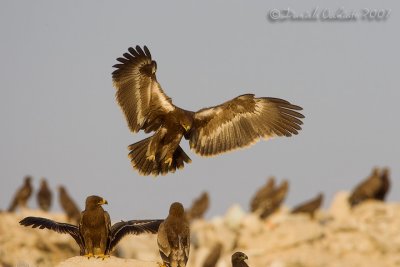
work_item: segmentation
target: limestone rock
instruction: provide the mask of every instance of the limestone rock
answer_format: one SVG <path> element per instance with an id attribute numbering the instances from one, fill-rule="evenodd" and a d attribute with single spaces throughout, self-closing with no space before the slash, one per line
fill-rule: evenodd
<path id="1" fill-rule="evenodd" d="M 92 258 L 88 259 L 85 257 L 80 256 L 76 256 L 60 263 L 55 267 L 113 267 L 160 267 L 156 262 L 146 261 L 141 261 L 133 259 L 123 259 L 115 257 L 106 258 L 105 260 Z"/>

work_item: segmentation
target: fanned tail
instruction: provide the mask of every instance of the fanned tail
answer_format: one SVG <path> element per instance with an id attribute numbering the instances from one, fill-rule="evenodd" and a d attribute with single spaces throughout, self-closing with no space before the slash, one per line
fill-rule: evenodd
<path id="1" fill-rule="evenodd" d="M 145 139 L 133 144 L 128 147 L 130 151 L 129 156 L 132 166 L 139 171 L 139 174 L 147 176 L 150 175 L 156 176 L 160 174 L 165 175 L 169 172 L 174 172 L 178 169 L 182 169 L 184 167 L 184 163 L 190 163 L 191 160 L 179 145 L 173 155 L 172 161 L 170 164 L 166 163 L 164 159 L 160 159 L 157 152 L 154 158 L 149 157 L 147 153 L 152 137 L 149 137 Z"/>

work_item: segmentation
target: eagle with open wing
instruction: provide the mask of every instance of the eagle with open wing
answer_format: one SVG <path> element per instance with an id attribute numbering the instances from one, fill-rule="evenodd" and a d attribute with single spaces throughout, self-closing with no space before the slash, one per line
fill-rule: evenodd
<path id="1" fill-rule="evenodd" d="M 179 145 L 182 137 L 189 140 L 190 148 L 196 153 L 202 156 L 212 156 L 254 144 L 261 138 L 268 139 L 277 136 L 285 136 L 289 137 L 297 134 L 301 127 L 303 115 L 297 111 L 303 109 L 280 98 L 263 97 L 257 98 L 252 94 L 241 95 L 218 106 L 202 109 L 196 112 L 188 111 L 175 106 L 172 101 L 163 91 L 156 77 L 157 64 L 152 58 L 149 50 L 145 45 L 143 49 L 139 46 L 135 48 L 129 48 L 127 53 L 116 59 L 119 63 L 112 66 L 117 69 L 112 73 L 113 83 L 116 90 L 116 98 L 125 116 L 131 131 L 136 132 L 142 130 L 146 133 L 155 131 L 154 135 L 129 146 L 129 156 L 133 167 L 143 175 L 163 175 L 184 167 L 184 163 L 188 163 L 192 161 Z"/>

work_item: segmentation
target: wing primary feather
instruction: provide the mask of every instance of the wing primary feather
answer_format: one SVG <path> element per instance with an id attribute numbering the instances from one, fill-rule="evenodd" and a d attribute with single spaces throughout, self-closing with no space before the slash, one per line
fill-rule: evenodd
<path id="1" fill-rule="evenodd" d="M 116 61 L 118 61 L 125 64 L 129 62 L 129 60 L 125 58 L 120 57 L 116 59 L 118 60 Z"/>
<path id="2" fill-rule="evenodd" d="M 128 59 L 130 60 L 134 60 L 134 58 L 131 54 L 127 53 L 124 53 L 123 56 Z"/>
<path id="3" fill-rule="evenodd" d="M 146 47 L 148 46 L 144 46 L 144 51 L 147 57 L 149 57 L 151 60 L 151 57 L 152 59 L 151 54 L 148 48 Z"/>
<path id="4" fill-rule="evenodd" d="M 300 118 L 304 118 L 306 117 L 302 114 L 298 112 L 292 110 L 281 108 L 279 109 L 280 113 L 282 113 L 290 115 L 294 117 Z"/>
<path id="5" fill-rule="evenodd" d="M 290 102 L 280 98 L 268 97 L 262 97 L 262 99 L 266 99 L 271 102 L 277 103 L 290 104 Z"/>
<path id="6" fill-rule="evenodd" d="M 136 51 L 142 56 L 146 56 L 144 52 L 140 46 L 138 44 L 136 47 Z"/>
<path id="7" fill-rule="evenodd" d="M 133 49 L 135 48 L 129 47 L 128 50 L 133 56 L 138 57 L 139 56 L 138 52 L 135 51 L 137 50 Z"/>

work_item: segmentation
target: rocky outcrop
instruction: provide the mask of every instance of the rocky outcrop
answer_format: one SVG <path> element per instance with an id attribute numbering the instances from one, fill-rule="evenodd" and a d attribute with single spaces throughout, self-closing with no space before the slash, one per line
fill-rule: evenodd
<path id="1" fill-rule="evenodd" d="M 244 251 L 249 257 L 248 266 L 286 267 L 400 267 L 400 204 L 368 201 L 351 209 L 347 202 L 348 193 L 341 192 L 336 195 L 329 210 L 317 212 L 312 220 L 309 215 L 291 214 L 285 206 L 266 220 L 260 220 L 257 215 L 244 212 L 239 205 L 233 205 L 224 215 L 208 220 L 194 220 L 191 226 L 191 249 L 188 266 L 201 267 L 207 257 L 216 244 L 222 244 L 221 257 L 216 267 L 230 267 L 230 257 L 234 251 Z M 17 215 L 5 213 L 0 214 L 0 258 L 4 264 L 25 266 L 64 266 L 118 266 L 157 266 L 156 262 L 161 261 L 158 251 L 156 235 L 128 236 L 119 243 L 115 253 L 118 257 L 112 257 L 103 261 L 72 256 L 78 255 L 78 247 L 68 235 L 63 235 L 44 230 L 25 228 L 18 225 L 18 221 L 25 216 L 46 216 L 42 213 L 34 211 L 24 211 Z M 53 219 L 64 221 L 63 215 L 47 214 Z"/>
<path id="2" fill-rule="evenodd" d="M 114 257 L 103 259 L 105 260 L 92 258 L 88 259 L 84 257 L 80 256 L 76 256 L 60 263 L 55 267 L 133 267 L 131 266 L 138 267 L 160 267 L 156 262 L 146 261 L 142 261 L 131 259 L 125 259 Z"/>

